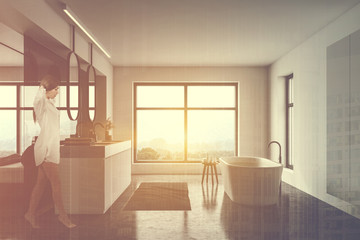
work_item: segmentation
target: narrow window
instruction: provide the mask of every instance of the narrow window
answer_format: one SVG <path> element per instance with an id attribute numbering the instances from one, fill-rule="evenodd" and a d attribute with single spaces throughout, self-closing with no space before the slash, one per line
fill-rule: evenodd
<path id="1" fill-rule="evenodd" d="M 286 81 L 286 133 L 286 147 L 285 145 L 286 153 L 285 167 L 291 169 L 293 169 L 293 121 L 293 110 L 294 106 L 293 99 L 293 74 L 291 74 L 285 77 Z"/>

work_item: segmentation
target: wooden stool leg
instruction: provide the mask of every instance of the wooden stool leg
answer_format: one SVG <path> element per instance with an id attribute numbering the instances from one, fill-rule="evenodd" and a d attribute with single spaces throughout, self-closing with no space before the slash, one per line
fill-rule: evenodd
<path id="1" fill-rule="evenodd" d="M 202 177 L 202 182 L 201 182 L 203 185 L 204 177 L 205 177 L 206 165 L 204 164 L 203 172 Z"/>
<path id="2" fill-rule="evenodd" d="M 207 176 L 206 181 L 208 184 L 208 180 L 209 170 L 209 165 L 206 165 L 207 169 Z"/>
<path id="3" fill-rule="evenodd" d="M 213 170 L 213 166 L 215 165 L 212 164 L 210 165 L 211 169 L 211 174 L 212 184 L 214 184 Z"/>
<path id="4" fill-rule="evenodd" d="M 216 167 L 216 163 L 214 166 L 214 167 L 216 179 L 216 180 L 218 184 L 218 176 Z"/>

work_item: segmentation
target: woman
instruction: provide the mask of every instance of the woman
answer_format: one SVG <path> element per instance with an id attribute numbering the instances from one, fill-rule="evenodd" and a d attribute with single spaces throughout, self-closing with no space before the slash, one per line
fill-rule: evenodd
<path id="1" fill-rule="evenodd" d="M 72 228 L 76 226 L 71 221 L 65 212 L 62 199 L 60 178 L 59 175 L 58 166 L 60 159 L 60 125 L 59 112 L 54 103 L 54 98 L 57 96 L 59 88 L 57 81 L 50 75 L 46 75 L 42 80 L 38 91 L 34 100 L 34 119 L 39 123 L 41 130 L 34 147 L 34 151 L 35 163 L 38 168 L 38 172 L 37 181 L 32 192 L 29 205 L 29 208 L 25 215 L 25 219 L 31 224 L 33 228 L 39 228 L 36 218 L 35 212 L 41 198 L 47 179 L 50 181 L 52 192 L 53 201 L 59 213 L 58 220 L 68 228 Z"/>

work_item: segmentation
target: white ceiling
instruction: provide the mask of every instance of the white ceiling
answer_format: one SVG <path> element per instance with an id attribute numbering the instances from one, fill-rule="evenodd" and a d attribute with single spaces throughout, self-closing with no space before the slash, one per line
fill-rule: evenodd
<path id="1" fill-rule="evenodd" d="M 116 66 L 122 65 L 129 66 L 137 65 L 164 66 L 259 66 L 269 65 L 351 8 L 360 2 L 359 0 L 61 0 L 66 3 L 111 54 L 111 63 Z"/>
<path id="2" fill-rule="evenodd" d="M 24 48 L 23 44 L 24 40 L 23 36 L 2 23 L 0 21 L 0 67 L 5 66 L 23 66 L 24 59 L 23 56 Z"/>
<path id="3" fill-rule="evenodd" d="M 108 51 L 112 56 L 110 60 L 114 66 L 266 66 L 272 63 L 357 4 L 360 0 L 43 0 L 65 2 Z"/>

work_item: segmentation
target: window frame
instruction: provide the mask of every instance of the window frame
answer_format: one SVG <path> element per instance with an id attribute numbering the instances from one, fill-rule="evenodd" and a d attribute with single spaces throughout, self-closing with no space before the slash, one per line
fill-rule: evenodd
<path id="1" fill-rule="evenodd" d="M 238 136 L 239 138 L 238 129 L 239 122 L 238 109 L 239 105 L 238 90 L 238 82 L 175 82 L 134 82 L 133 85 L 133 162 L 136 163 L 199 163 L 199 161 L 188 160 L 188 139 L 187 135 L 188 127 L 188 110 L 233 110 L 235 113 L 235 142 L 234 151 L 236 156 L 238 155 L 239 143 Z M 137 110 L 184 110 L 184 160 L 182 161 L 150 160 L 137 160 Z M 137 107 L 137 86 L 184 86 L 184 107 Z M 235 89 L 235 103 L 234 107 L 218 107 L 214 108 L 210 107 L 188 107 L 188 86 L 233 86 Z"/>
<path id="2" fill-rule="evenodd" d="M 21 139 L 21 115 L 24 111 L 33 110 L 33 107 L 22 107 L 21 104 L 21 98 L 22 94 L 21 87 L 32 86 L 39 86 L 39 82 L 21 82 L 15 81 L 13 82 L 0 82 L 0 87 L 3 86 L 16 86 L 16 107 L 0 107 L 0 111 L 5 110 L 15 110 L 16 112 L 16 153 L 21 154 L 26 148 L 26 146 L 23 150 L 21 147 L 22 144 Z M 66 107 L 56 107 L 59 111 L 69 109 Z M 59 86 L 67 86 L 67 84 L 68 83 L 60 82 Z M 94 112 L 96 108 L 96 104 L 94 104 L 94 107 L 89 107 L 89 111 L 94 109 Z M 79 107 L 71 107 L 70 110 L 78 110 L 79 112 Z M 95 82 L 90 84 L 92 87 L 92 85 L 96 86 Z M 77 85 L 77 83 L 72 83 L 69 85 Z"/>
<path id="3" fill-rule="evenodd" d="M 285 153 L 285 168 L 287 168 L 293 170 L 294 168 L 292 160 L 293 142 L 293 109 L 294 105 L 293 100 L 293 85 L 294 77 L 293 73 L 286 76 L 285 77 L 285 87 L 286 115 L 286 132 Z"/>

